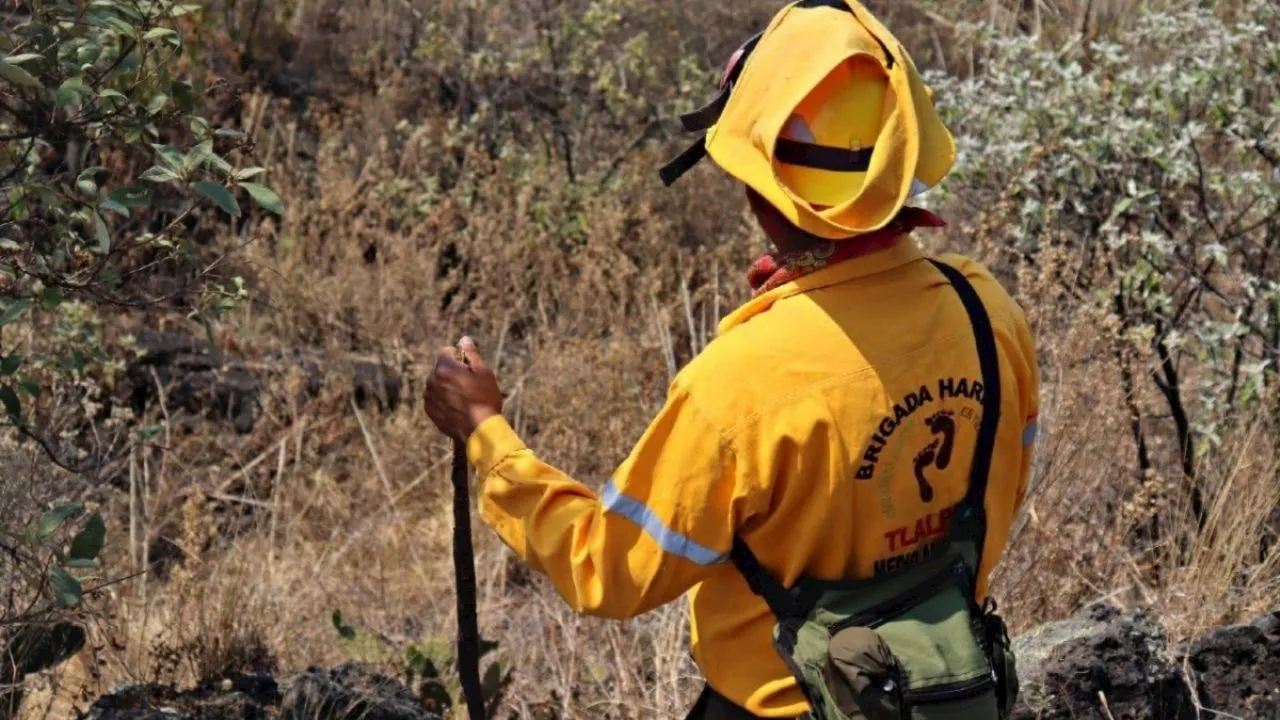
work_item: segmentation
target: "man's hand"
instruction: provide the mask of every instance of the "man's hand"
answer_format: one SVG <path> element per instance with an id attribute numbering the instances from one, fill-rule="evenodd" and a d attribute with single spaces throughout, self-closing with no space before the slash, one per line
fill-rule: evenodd
<path id="1" fill-rule="evenodd" d="M 456 348 L 446 347 L 439 350 L 434 368 L 427 381 L 424 396 L 425 409 L 432 422 L 446 435 L 465 442 L 479 425 L 490 417 L 501 414 L 503 400 L 496 378 L 479 353 L 474 342 L 465 336 Z"/>

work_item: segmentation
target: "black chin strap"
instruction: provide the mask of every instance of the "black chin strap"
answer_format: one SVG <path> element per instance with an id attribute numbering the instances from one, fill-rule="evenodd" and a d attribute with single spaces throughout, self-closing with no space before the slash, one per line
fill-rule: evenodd
<path id="1" fill-rule="evenodd" d="M 930 260 L 954 288 L 964 306 L 974 333 L 983 381 L 982 405 L 983 409 L 970 472 L 969 487 L 963 500 L 957 505 L 949 536 L 958 539 L 973 539 L 977 549 L 977 564 L 981 564 L 986 531 L 985 496 L 1001 410 L 1001 385 L 997 345 L 989 316 L 977 292 L 961 272 L 943 262 Z M 808 602 L 801 599 L 797 593 L 785 587 L 761 564 L 742 537 L 735 535 L 730 558 L 753 592 L 762 597 L 778 619 L 801 617 L 809 611 Z"/>

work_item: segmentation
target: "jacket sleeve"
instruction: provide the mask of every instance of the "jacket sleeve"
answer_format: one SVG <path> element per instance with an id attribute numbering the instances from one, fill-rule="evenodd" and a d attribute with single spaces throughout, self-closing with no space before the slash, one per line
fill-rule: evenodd
<path id="1" fill-rule="evenodd" d="M 726 559 L 735 528 L 759 495 L 741 483 L 735 457 L 713 425 L 695 408 L 687 392 L 673 388 L 666 404 L 599 495 L 537 457 L 501 417 L 490 418 L 477 429 L 468 441 L 468 453 L 483 482 L 480 503 L 481 517 L 528 565 L 548 575 L 560 595 L 578 612 L 614 618 L 631 618 L 679 597 Z"/>

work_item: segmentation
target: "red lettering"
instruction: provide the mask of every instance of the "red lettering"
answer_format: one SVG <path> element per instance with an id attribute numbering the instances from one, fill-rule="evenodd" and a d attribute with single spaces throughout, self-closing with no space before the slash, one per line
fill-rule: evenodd
<path id="1" fill-rule="evenodd" d="M 937 513 L 930 513 L 923 517 L 916 520 L 914 528 L 910 526 L 897 528 L 884 533 L 884 537 L 889 544 L 890 553 L 916 545 L 925 540 L 931 540 L 945 533 L 955 512 L 955 508 L 945 508 Z M 912 534 L 908 537 L 908 530 L 913 530 Z"/>
<path id="2" fill-rule="evenodd" d="M 931 537 L 940 533 L 942 528 L 934 523 L 939 518 L 933 513 L 926 515 L 925 522 L 927 534 L 930 538 Z"/>
<path id="3" fill-rule="evenodd" d="M 896 528 L 885 533 L 884 536 L 888 542 L 890 552 L 896 552 L 901 546 L 905 544 L 906 528 Z"/>
<path id="4" fill-rule="evenodd" d="M 916 521 L 914 534 L 911 539 L 909 545 L 915 545 L 923 539 L 929 536 L 926 518 L 921 518 Z"/>

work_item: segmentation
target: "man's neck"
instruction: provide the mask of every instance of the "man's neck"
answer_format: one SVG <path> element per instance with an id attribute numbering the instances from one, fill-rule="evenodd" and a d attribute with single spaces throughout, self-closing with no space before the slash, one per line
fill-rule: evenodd
<path id="1" fill-rule="evenodd" d="M 822 248 L 832 242 L 847 243 L 854 245 L 847 257 L 852 258 L 870 254 L 890 248 L 902 235 L 884 235 L 864 240 L 856 238 L 839 241 L 829 241 L 807 233 L 790 226 L 774 233 L 769 233 L 769 239 L 781 255 L 792 255 Z"/>

